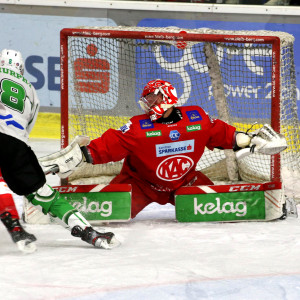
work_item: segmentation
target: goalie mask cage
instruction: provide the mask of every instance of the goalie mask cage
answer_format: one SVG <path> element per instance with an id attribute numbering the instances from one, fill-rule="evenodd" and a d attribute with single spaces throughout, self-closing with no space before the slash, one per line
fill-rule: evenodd
<path id="1" fill-rule="evenodd" d="M 98 137 L 109 128 L 118 128 L 125 124 L 131 116 L 143 113 L 137 103 L 144 87 L 148 81 L 159 78 L 171 82 L 177 90 L 179 101 L 178 105 L 199 105 L 213 118 L 219 118 L 236 127 L 238 131 L 256 130 L 266 123 L 271 125 L 274 130 L 284 135 L 287 140 L 288 148 L 280 154 L 271 156 L 254 154 L 237 161 L 232 150 L 206 150 L 196 167 L 215 181 L 247 182 L 274 181 L 281 181 L 289 183 L 299 177 L 299 122 L 297 112 L 296 85 L 293 44 L 295 38 L 288 33 L 265 31 L 229 31 L 205 29 L 156 28 L 132 27 L 81 27 L 73 29 L 62 29 L 61 37 L 61 146 L 65 148 L 76 135 L 88 135 L 92 139 Z M 115 176 L 120 170 L 121 162 L 95 166 L 84 166 L 70 178 L 75 183 L 100 183 L 103 176 Z"/>

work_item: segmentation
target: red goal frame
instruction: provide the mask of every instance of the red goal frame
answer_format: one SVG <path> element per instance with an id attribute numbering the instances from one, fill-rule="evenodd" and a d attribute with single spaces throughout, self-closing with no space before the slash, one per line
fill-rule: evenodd
<path id="1" fill-rule="evenodd" d="M 76 36 L 81 37 L 121 38 L 131 39 L 162 40 L 180 42 L 196 41 L 203 42 L 220 42 L 241 43 L 272 44 L 272 69 L 271 92 L 271 126 L 276 132 L 280 132 L 280 60 L 281 56 L 280 51 L 280 38 L 275 36 L 236 35 L 188 33 L 184 31 L 178 33 L 156 32 L 145 32 L 141 26 L 140 31 L 133 31 L 104 29 L 66 28 L 61 30 L 60 35 L 60 44 L 61 98 L 61 148 L 65 148 L 69 143 L 68 112 L 68 59 L 69 55 L 68 50 L 68 37 Z M 270 167 L 271 181 L 280 181 L 281 175 L 281 171 L 280 154 L 276 154 L 271 156 L 271 163 Z"/>

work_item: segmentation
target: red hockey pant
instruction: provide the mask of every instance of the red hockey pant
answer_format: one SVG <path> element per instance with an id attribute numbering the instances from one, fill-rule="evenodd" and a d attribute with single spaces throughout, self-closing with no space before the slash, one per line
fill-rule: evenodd
<path id="1" fill-rule="evenodd" d="M 121 173 L 113 179 L 110 183 L 113 184 L 131 184 L 132 188 L 132 202 L 131 217 L 133 218 L 149 204 L 155 202 L 159 204 L 164 205 L 168 203 L 175 205 L 175 196 L 174 198 L 175 191 L 169 192 L 164 192 L 155 190 L 147 183 L 136 179 L 126 174 Z M 196 185 L 213 185 L 213 182 L 206 176 L 202 173 L 196 170 L 196 179 L 191 185 L 195 186 Z"/>
<path id="2" fill-rule="evenodd" d="M 7 185 L 3 179 L 0 170 L 0 214 L 4 213 L 5 212 L 10 212 L 12 216 L 12 218 L 19 219 L 19 217 L 14 201 L 13 197 L 10 190 Z"/>

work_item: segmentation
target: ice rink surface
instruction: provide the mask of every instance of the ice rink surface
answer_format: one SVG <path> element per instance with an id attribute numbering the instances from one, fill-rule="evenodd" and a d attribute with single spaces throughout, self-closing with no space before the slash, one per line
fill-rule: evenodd
<path id="1" fill-rule="evenodd" d="M 107 225 L 105 229 L 113 231 L 122 243 L 120 247 L 113 250 L 99 250 L 70 235 L 68 231 L 57 225 L 25 225 L 27 230 L 37 236 L 38 251 L 29 255 L 21 254 L 11 240 L 4 226 L 0 225 L 0 300 L 30 300 L 75 299 L 86 300 L 103 299 L 107 300 L 148 299 L 170 300 L 177 299 L 248 300 L 289 299 L 300 300 L 300 219 L 290 218 L 283 221 L 267 222 L 232 223 L 176 223 L 174 209 L 171 205 L 161 206 L 153 204 L 149 206 L 133 220 L 127 223 L 112 223 Z M 32 147 L 39 157 L 59 149 L 59 143 L 55 140 L 31 140 Z M 49 175 L 48 182 L 54 186 L 59 182 L 56 176 Z M 22 209 L 19 202 L 17 208 Z"/>

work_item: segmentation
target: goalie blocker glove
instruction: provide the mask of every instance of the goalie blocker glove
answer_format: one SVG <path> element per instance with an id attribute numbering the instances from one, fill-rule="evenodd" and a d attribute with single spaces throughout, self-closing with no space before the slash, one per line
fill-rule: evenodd
<path id="1" fill-rule="evenodd" d="M 49 155 L 39 158 L 39 161 L 42 167 L 44 172 L 46 175 L 51 173 L 56 174 L 61 178 L 66 178 L 72 174 L 75 170 L 81 166 L 84 161 L 91 162 L 91 158 L 88 153 L 86 147 L 90 141 L 89 137 L 85 136 L 76 136 L 76 138 L 65 148 L 59 151 Z"/>

